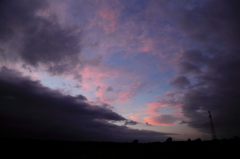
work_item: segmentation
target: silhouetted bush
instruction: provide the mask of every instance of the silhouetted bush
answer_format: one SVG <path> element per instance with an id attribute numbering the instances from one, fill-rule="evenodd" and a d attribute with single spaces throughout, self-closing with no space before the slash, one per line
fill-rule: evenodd
<path id="1" fill-rule="evenodd" d="M 138 140 L 136 138 L 134 141 L 133 139 L 133 144 L 138 144 Z"/>
<path id="2" fill-rule="evenodd" d="M 172 138 L 170 137 L 168 138 L 167 138 L 166 142 L 168 143 L 172 143 Z"/>

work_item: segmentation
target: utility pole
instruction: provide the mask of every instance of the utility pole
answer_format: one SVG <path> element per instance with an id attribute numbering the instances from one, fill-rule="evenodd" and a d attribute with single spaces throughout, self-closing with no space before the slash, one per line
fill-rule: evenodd
<path id="1" fill-rule="evenodd" d="M 212 120 L 212 118 L 211 111 L 208 111 L 210 120 L 211 130 L 212 140 L 216 140 L 217 139 L 216 136 L 213 123 Z"/>

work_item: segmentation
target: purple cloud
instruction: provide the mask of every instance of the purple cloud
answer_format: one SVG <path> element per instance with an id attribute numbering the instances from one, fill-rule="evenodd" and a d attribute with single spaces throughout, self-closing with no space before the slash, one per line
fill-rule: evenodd
<path id="1" fill-rule="evenodd" d="M 170 82 L 170 84 L 176 87 L 181 89 L 185 88 L 185 87 L 190 85 L 190 81 L 184 76 L 180 76 L 174 79 L 174 80 Z"/>

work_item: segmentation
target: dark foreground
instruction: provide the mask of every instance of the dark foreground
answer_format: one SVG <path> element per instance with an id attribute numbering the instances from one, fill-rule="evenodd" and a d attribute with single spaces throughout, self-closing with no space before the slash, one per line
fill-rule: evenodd
<path id="1" fill-rule="evenodd" d="M 213 141 L 176 141 L 170 142 L 138 143 L 125 143 L 103 142 L 78 142 L 60 141 L 38 140 L 12 139 L 0 139 L 1 143 L 1 156 L 7 156 L 5 158 L 34 158 L 32 159 L 41 158 L 56 158 L 79 159 L 98 159 L 102 158 L 107 159 L 111 158 L 122 159 L 140 159 L 155 158 L 162 159 L 183 158 L 188 159 L 197 158 L 201 159 L 212 158 L 234 158 L 239 157 L 240 149 L 240 143 L 238 138 L 236 139 L 223 140 Z"/>

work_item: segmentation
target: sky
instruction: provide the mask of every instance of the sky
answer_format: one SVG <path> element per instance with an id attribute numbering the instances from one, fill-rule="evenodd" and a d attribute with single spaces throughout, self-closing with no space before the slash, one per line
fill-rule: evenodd
<path id="1" fill-rule="evenodd" d="M 142 142 L 165 141 L 168 137 L 172 137 L 175 141 L 200 138 L 204 140 L 212 140 L 210 123 L 208 111 L 211 111 L 217 139 L 230 138 L 240 134 L 240 45 L 240 2 L 235 0 L 92 0 L 0 0 L 0 116 L 1 138 L 25 138 L 67 140 L 76 141 L 101 141 L 132 142 L 135 138 Z"/>

